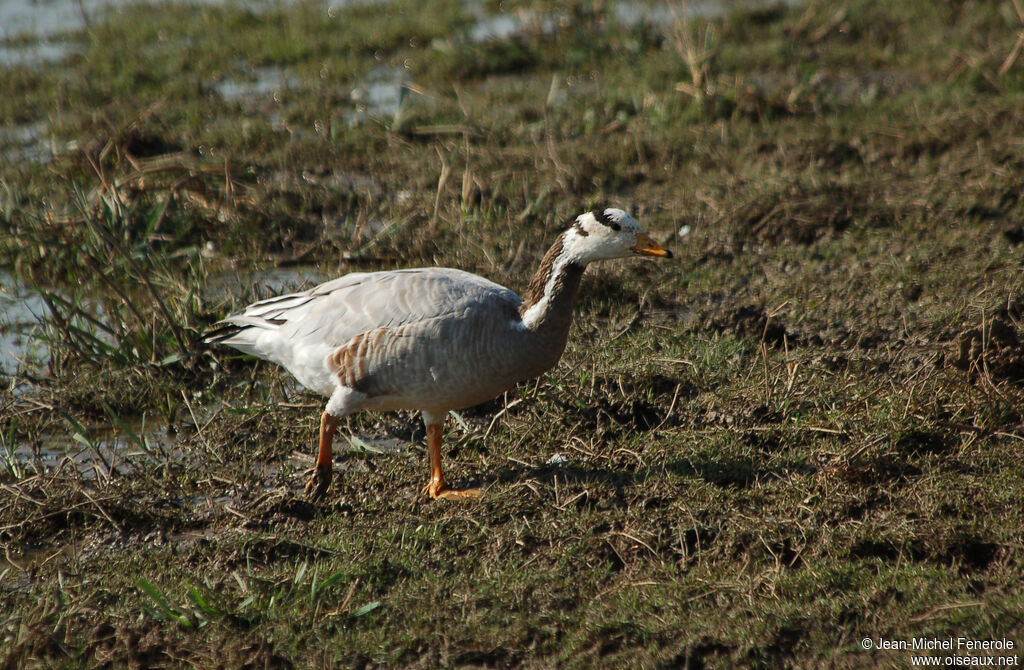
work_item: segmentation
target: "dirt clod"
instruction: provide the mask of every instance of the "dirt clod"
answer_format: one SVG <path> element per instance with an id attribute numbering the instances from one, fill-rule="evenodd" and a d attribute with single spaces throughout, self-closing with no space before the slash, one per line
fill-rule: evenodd
<path id="1" fill-rule="evenodd" d="M 1015 327 L 1001 319 L 996 318 L 987 322 L 984 326 L 970 329 L 961 333 L 957 341 L 957 357 L 953 364 L 959 369 L 969 372 L 973 378 L 982 375 L 997 381 L 1004 380 L 1019 383 L 1024 381 L 1024 349 Z"/>

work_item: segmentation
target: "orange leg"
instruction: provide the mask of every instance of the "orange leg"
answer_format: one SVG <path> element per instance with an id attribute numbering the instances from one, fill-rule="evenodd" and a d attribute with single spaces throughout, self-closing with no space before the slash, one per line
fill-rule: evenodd
<path id="1" fill-rule="evenodd" d="M 308 480 L 304 490 L 309 498 L 315 501 L 321 499 L 329 488 L 332 477 L 333 467 L 332 445 L 339 418 L 331 415 L 325 411 L 321 416 L 319 451 L 316 466 L 312 476 Z"/>
<path id="2" fill-rule="evenodd" d="M 427 424 L 427 432 L 431 474 L 430 480 L 423 490 L 431 499 L 444 498 L 448 499 L 463 498 L 482 498 L 482 491 L 478 489 L 464 489 L 460 490 L 447 488 L 444 481 L 441 462 L 442 428 L 440 424 Z"/>

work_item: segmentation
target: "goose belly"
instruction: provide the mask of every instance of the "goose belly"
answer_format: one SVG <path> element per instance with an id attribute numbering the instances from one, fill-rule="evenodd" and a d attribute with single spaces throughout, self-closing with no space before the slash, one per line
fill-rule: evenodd
<path id="1" fill-rule="evenodd" d="M 400 387 L 390 389 L 378 395 L 371 395 L 366 402 L 368 407 L 385 410 L 402 409 L 429 409 L 445 411 L 473 406 L 496 398 L 519 382 L 540 375 L 544 370 L 536 372 L 508 369 L 499 369 L 490 361 L 476 361 L 472 359 L 464 359 L 439 366 L 430 366 L 420 374 L 408 376 L 405 384 Z"/>
<path id="2" fill-rule="evenodd" d="M 416 333 L 398 333 L 388 351 L 366 367 L 366 374 L 352 385 L 367 396 L 366 407 L 386 410 L 407 409 L 449 410 L 467 407 L 491 400 L 521 381 L 538 376 L 553 366 L 561 355 L 561 346 L 555 351 L 535 341 L 528 334 L 511 329 L 481 327 L 471 320 L 450 320 L 429 331 Z"/>

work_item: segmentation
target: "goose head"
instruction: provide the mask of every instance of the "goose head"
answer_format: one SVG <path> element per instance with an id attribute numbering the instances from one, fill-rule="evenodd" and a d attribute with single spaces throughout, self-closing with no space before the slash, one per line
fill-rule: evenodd
<path id="1" fill-rule="evenodd" d="M 623 210 L 614 208 L 599 208 L 578 216 L 563 238 L 563 250 L 567 259 L 584 266 L 591 261 L 631 257 L 635 255 L 671 258 L 673 253 L 664 249 L 646 234 L 636 220 Z"/>
<path id="2" fill-rule="evenodd" d="M 635 219 L 621 209 L 602 207 L 580 215 L 548 251 L 528 287 L 520 312 L 523 326 L 532 330 L 540 330 L 553 322 L 562 339 L 557 351 L 560 356 L 571 318 L 572 302 L 581 277 L 587 265 L 592 261 L 630 257 L 635 255 L 671 258 L 673 253 L 664 249 L 646 234 Z"/>

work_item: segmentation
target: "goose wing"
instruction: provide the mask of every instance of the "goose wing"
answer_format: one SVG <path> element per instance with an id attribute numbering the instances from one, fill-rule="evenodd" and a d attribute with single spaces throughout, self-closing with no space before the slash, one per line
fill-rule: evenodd
<path id="1" fill-rule="evenodd" d="M 427 268 L 366 273 L 352 273 L 305 291 L 259 301 L 218 323 L 219 328 L 206 337 L 209 342 L 220 342 L 259 355 L 251 346 L 270 330 L 293 344 L 332 348 L 342 346 L 356 336 L 380 328 L 390 328 L 447 317 L 456 317 L 471 310 L 488 309 L 503 316 L 517 311 L 522 301 L 513 291 L 471 273 L 447 268 Z"/>

